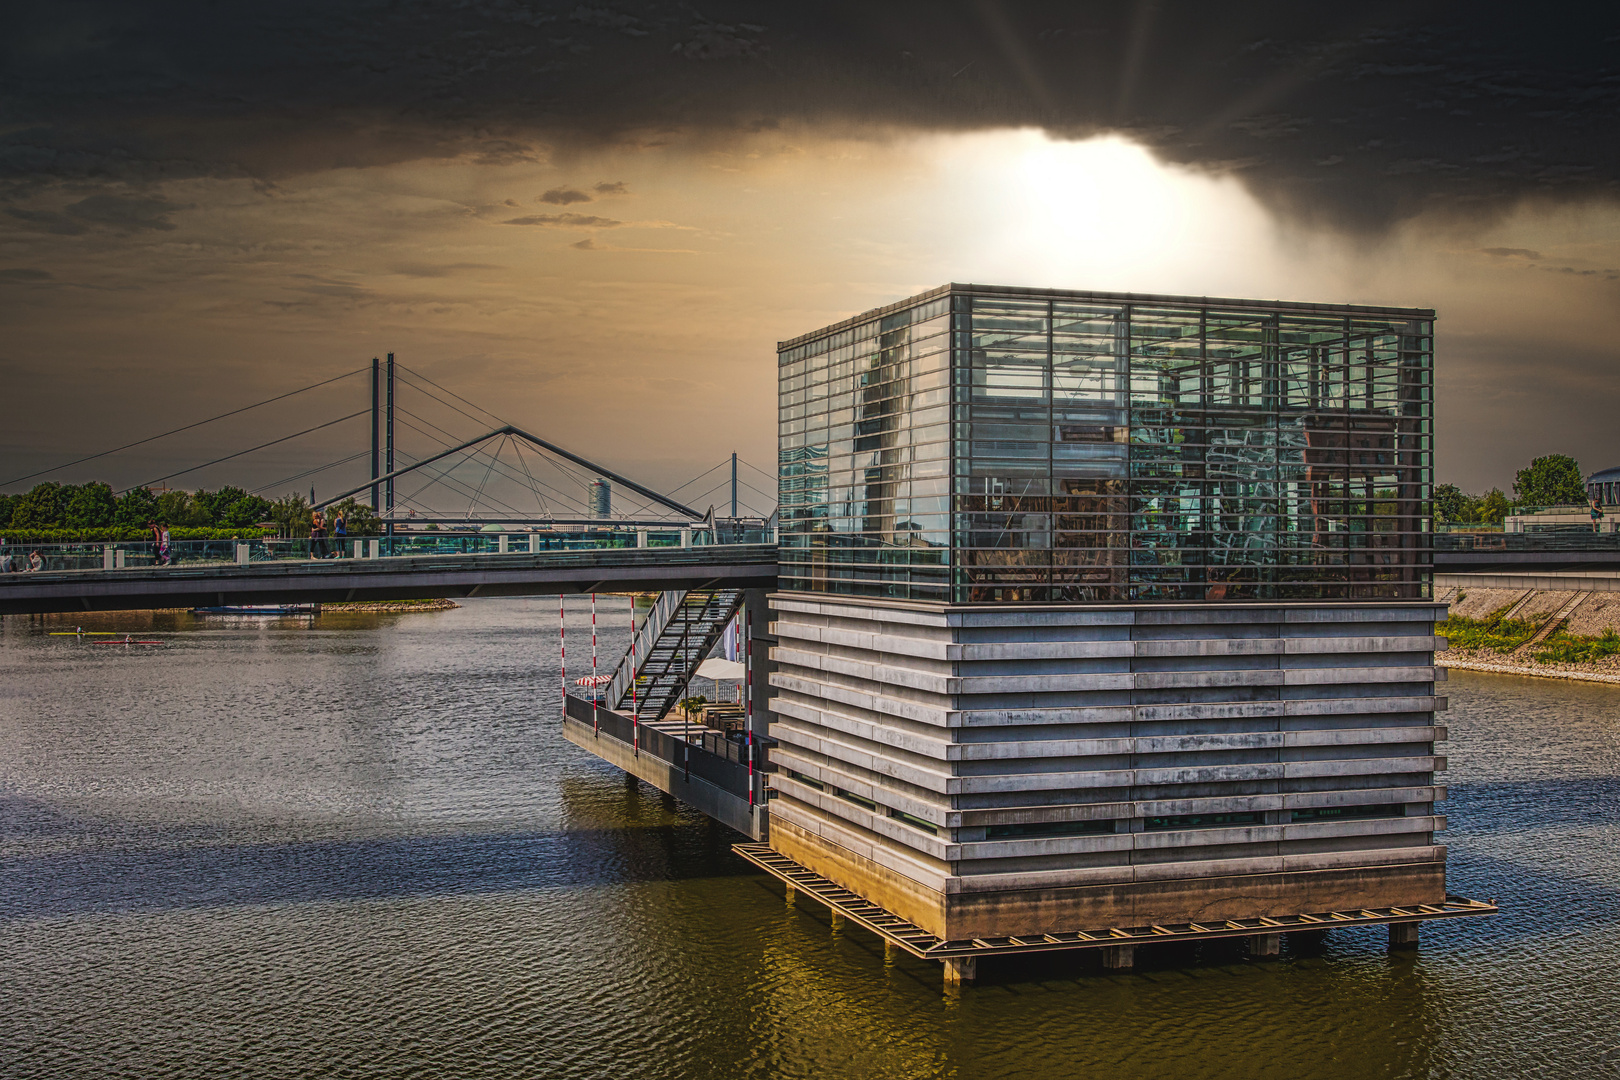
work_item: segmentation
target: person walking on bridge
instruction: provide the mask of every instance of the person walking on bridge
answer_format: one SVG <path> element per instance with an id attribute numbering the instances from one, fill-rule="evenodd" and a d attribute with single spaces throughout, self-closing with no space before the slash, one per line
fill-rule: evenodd
<path id="1" fill-rule="evenodd" d="M 311 540 L 310 551 L 312 559 L 324 558 L 327 554 L 325 537 L 326 530 L 323 512 L 317 509 L 312 512 L 311 521 Z"/>
<path id="2" fill-rule="evenodd" d="M 1589 498 L 1590 506 L 1590 515 L 1592 522 L 1594 534 L 1601 532 L 1604 515 L 1604 511 L 1596 495 L 1594 495 Z"/>
<path id="3" fill-rule="evenodd" d="M 335 550 L 332 557 L 341 559 L 345 554 L 347 539 L 346 519 L 341 509 L 335 511 L 332 526 L 332 530 L 335 543 Z"/>
<path id="4" fill-rule="evenodd" d="M 149 526 L 153 534 L 155 562 L 159 566 L 168 566 L 172 561 L 169 529 L 165 521 L 154 521 Z"/>

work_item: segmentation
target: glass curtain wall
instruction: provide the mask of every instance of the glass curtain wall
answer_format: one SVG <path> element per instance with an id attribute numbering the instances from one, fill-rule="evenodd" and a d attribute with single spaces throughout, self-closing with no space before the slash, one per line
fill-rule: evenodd
<path id="1" fill-rule="evenodd" d="M 844 327 L 779 353 L 779 467 L 781 588 L 898 599 L 950 601 L 951 365 L 948 295 Z"/>
<path id="2" fill-rule="evenodd" d="M 1431 484 L 1432 316 L 1425 312 L 1388 315 L 1356 309 L 1162 300 L 1140 304 L 1087 294 L 955 293 L 797 344 L 782 352 L 782 588 L 953 602 L 1103 602 L 1421 598 L 1429 595 L 1428 503 Z"/>

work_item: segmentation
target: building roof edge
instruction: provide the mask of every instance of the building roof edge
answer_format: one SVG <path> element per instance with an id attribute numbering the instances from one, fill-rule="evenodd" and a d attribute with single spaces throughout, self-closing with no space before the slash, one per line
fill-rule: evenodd
<path id="1" fill-rule="evenodd" d="M 815 330 L 778 342 L 777 352 L 783 351 L 923 303 L 944 294 L 1097 301 L 1132 304 L 1157 304 L 1253 310 L 1259 309 L 1303 313 L 1361 314 L 1434 320 L 1438 316 L 1435 309 L 1371 305 L 1335 304 L 1295 301 L 1148 293 L 1110 292 L 992 285 L 952 282 L 898 301 L 865 311 Z"/>

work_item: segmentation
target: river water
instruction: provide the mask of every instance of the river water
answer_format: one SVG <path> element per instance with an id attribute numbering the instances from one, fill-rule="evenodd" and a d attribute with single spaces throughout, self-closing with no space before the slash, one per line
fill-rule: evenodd
<path id="1" fill-rule="evenodd" d="M 316 620 L 220 620 L 165 613 L 100 616 L 86 628 L 153 631 L 165 647 L 99 646 L 47 633 L 72 623 L 8 618 L 0 632 L 0 1077 L 556 1077 L 567 1078 L 896 1077 L 1620 1077 L 1620 687 L 1454 672 L 1450 686 L 1450 878 L 1453 891 L 1501 902 L 1502 916 L 1426 926 L 1418 955 L 1387 955 L 1381 930 L 1337 931 L 1321 950 L 1261 964 L 1228 945 L 1146 954 L 1140 974 L 1103 975 L 1091 957 L 1004 963 L 957 997 L 944 994 L 938 964 L 884 957 L 880 942 L 856 928 L 835 932 L 817 904 L 785 905 L 782 891 L 728 853 L 735 836 L 570 746 L 557 733 L 556 599 L 470 602 L 458 610 L 397 616 L 327 614 Z M 589 653 L 585 602 L 570 600 L 570 675 L 585 674 Z M 626 602 L 602 600 L 604 659 L 626 641 Z"/>

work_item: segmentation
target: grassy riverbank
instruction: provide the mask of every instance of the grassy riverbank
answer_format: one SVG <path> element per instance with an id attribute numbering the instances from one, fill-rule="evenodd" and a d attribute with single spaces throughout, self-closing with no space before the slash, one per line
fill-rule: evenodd
<path id="1" fill-rule="evenodd" d="M 1436 656 L 1437 667 L 1592 681 L 1620 683 L 1620 635 L 1611 625 L 1599 634 L 1584 635 L 1559 629 L 1537 641 L 1538 633 L 1546 623 L 1547 615 L 1507 618 L 1509 606 L 1503 606 L 1478 619 L 1455 613 L 1436 627 L 1436 632 L 1447 639 L 1452 648 Z"/>

